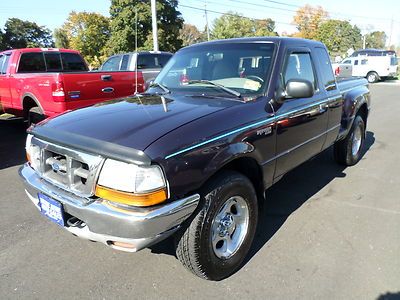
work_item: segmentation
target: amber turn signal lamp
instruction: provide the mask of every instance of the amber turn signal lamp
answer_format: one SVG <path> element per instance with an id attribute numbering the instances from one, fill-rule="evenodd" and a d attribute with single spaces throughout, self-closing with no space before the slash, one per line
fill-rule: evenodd
<path id="1" fill-rule="evenodd" d="M 161 189 L 153 192 L 142 194 L 135 194 L 127 192 L 123 192 L 98 185 L 96 187 L 95 195 L 101 198 L 117 203 L 134 206 L 143 207 L 155 205 L 164 202 L 167 198 L 167 193 L 166 189 Z"/>

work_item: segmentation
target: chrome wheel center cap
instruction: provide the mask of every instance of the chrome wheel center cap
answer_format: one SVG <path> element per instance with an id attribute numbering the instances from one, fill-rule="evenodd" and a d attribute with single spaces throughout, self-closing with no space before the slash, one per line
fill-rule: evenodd
<path id="1" fill-rule="evenodd" d="M 234 228 L 234 219 L 232 215 L 228 213 L 220 220 L 219 229 L 219 235 L 222 237 L 226 236 L 231 233 L 233 226 Z"/>

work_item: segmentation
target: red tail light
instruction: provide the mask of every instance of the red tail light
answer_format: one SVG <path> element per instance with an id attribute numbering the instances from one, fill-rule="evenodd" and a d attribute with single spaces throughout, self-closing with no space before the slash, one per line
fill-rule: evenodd
<path id="1" fill-rule="evenodd" d="M 65 101 L 65 94 L 64 90 L 63 83 L 59 81 L 56 81 L 56 82 L 52 84 L 52 92 L 53 100 L 56 102 L 61 102 Z"/>
<path id="2" fill-rule="evenodd" d="M 339 76 L 340 74 L 340 67 L 338 66 L 335 70 L 335 76 Z"/>
<path id="3" fill-rule="evenodd" d="M 188 83 L 190 80 L 186 73 L 185 73 L 181 75 L 180 78 L 180 83 L 181 85 L 185 85 L 188 84 Z"/>
<path id="4" fill-rule="evenodd" d="M 140 93 L 144 92 L 148 87 L 148 83 L 144 82 L 144 80 L 143 75 L 141 71 L 136 71 L 135 76 L 136 76 L 134 86 L 134 88 L 137 83 L 137 92 Z"/>

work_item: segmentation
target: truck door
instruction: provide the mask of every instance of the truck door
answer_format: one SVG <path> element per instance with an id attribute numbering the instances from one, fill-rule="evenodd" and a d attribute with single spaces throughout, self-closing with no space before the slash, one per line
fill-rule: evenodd
<path id="1" fill-rule="evenodd" d="M 313 50 L 316 55 L 317 59 L 319 76 L 321 84 L 321 89 L 325 92 L 328 99 L 328 122 L 326 140 L 324 144 L 323 148 L 326 148 L 333 144 L 338 136 L 340 128 L 344 99 L 337 86 L 330 62 L 329 56 L 325 48 L 317 47 Z"/>
<path id="2" fill-rule="evenodd" d="M 282 104 L 277 107 L 276 112 L 277 139 L 276 152 L 277 157 L 276 164 L 275 177 L 280 176 L 320 152 L 325 141 L 328 117 L 325 91 L 322 90 L 317 76 L 315 59 L 308 48 L 303 47 L 287 50 L 284 64 L 282 68 L 281 75 L 282 85 L 285 87 L 289 79 L 293 79 L 308 80 L 314 85 L 314 95 L 309 98 L 294 98 L 284 100 Z"/>
<path id="3" fill-rule="evenodd" d="M 8 67 L 10 58 L 11 57 L 11 53 L 5 53 L 1 55 L 0 56 L 0 95 L 1 103 L 4 108 L 9 107 L 7 108 L 12 108 L 12 102 L 10 88 L 10 74 L 7 74 Z"/>

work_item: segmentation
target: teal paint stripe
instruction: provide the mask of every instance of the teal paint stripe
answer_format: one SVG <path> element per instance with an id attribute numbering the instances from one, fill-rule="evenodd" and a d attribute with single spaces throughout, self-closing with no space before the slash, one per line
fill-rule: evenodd
<path id="1" fill-rule="evenodd" d="M 239 132 L 250 128 L 256 126 L 266 123 L 271 123 L 275 121 L 275 117 L 272 117 L 272 118 L 254 123 L 245 126 L 218 136 L 215 137 L 200 143 L 183 149 L 169 155 L 164 158 L 168 159 L 175 156 L 185 152 L 189 151 L 220 139 Z"/>

